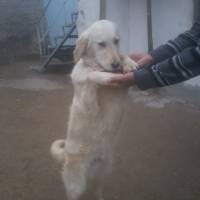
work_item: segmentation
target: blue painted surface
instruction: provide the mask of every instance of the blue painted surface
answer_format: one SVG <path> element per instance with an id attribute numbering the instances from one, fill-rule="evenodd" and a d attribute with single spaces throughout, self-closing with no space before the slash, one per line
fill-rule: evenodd
<path id="1" fill-rule="evenodd" d="M 51 1 L 45 14 L 47 21 L 49 32 L 49 34 L 50 42 L 52 46 L 56 46 L 56 37 L 57 39 L 57 43 L 58 43 L 63 39 L 59 39 L 57 38 L 64 35 L 63 29 L 63 26 L 67 25 L 72 24 L 72 20 L 71 17 L 72 13 L 77 12 L 78 10 L 78 0 L 51 0 Z M 75 41 L 74 39 L 67 40 L 65 45 L 73 45 Z M 50 0 L 43 0 L 43 1 L 44 9 Z M 66 34 L 69 29 L 70 28 L 65 28 L 65 32 Z"/>

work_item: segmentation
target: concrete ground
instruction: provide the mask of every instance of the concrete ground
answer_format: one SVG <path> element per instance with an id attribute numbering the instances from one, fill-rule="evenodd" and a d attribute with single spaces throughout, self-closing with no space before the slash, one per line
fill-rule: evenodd
<path id="1" fill-rule="evenodd" d="M 167 89 L 147 93 L 135 92 L 129 89 L 129 100 L 128 108 L 120 123 L 119 134 L 114 151 L 114 163 L 112 173 L 106 180 L 105 199 L 110 200 L 200 200 L 200 161 L 199 157 L 200 147 L 200 89 L 198 79 L 191 82 Z M 56 139 L 65 137 L 69 107 L 73 95 L 72 86 L 69 77 L 62 73 L 51 73 L 41 74 L 31 70 L 31 66 L 37 65 L 37 61 L 22 61 L 12 64 L 0 67 L 0 178 L 0 200 L 66 200 L 64 188 L 59 173 L 59 168 L 51 158 L 49 152 L 49 148 L 52 142 Z"/>

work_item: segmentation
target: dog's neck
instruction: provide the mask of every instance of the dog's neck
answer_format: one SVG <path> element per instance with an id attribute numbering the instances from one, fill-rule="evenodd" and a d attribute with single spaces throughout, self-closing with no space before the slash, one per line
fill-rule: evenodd
<path id="1" fill-rule="evenodd" d="M 86 58 L 81 59 L 83 60 L 84 65 L 89 67 L 94 70 L 100 71 L 104 71 L 103 67 L 98 63 L 94 60 Z"/>

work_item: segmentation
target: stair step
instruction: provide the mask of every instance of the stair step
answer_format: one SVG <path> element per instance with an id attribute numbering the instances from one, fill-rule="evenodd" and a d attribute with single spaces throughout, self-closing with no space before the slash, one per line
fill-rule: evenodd
<path id="1" fill-rule="evenodd" d="M 55 53 L 56 55 L 58 50 L 59 52 L 59 50 L 70 37 L 75 30 L 76 29 L 76 25 L 74 25 L 70 30 L 67 35 L 65 35 L 59 45 L 54 49 L 46 60 L 43 65 L 43 69 L 44 71 L 47 66 L 51 61 L 55 55 Z M 71 52 L 72 55 L 72 49 L 70 50 Z"/>
<path id="2" fill-rule="evenodd" d="M 56 55 L 58 51 L 60 53 L 58 54 L 68 55 L 72 55 L 75 48 L 74 46 L 72 47 L 73 46 L 68 47 L 70 46 L 64 46 L 60 48 L 59 48 L 55 54 Z M 52 53 L 55 49 L 56 48 L 49 48 L 49 52 Z"/>
<path id="3" fill-rule="evenodd" d="M 70 38 L 78 38 L 78 35 L 71 35 Z"/>
<path id="4" fill-rule="evenodd" d="M 55 39 L 61 39 L 65 38 L 65 36 L 56 36 Z M 70 35 L 69 38 L 78 38 L 78 35 Z"/>

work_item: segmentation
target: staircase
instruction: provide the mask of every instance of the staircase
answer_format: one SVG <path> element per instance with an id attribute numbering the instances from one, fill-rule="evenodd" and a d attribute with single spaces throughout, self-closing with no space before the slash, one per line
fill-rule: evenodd
<path id="1" fill-rule="evenodd" d="M 76 21 L 78 16 L 77 5 L 75 0 L 64 0 L 60 1 L 54 0 L 49 0 L 43 3 L 47 3 L 44 7 L 44 12 L 37 26 L 38 43 L 40 50 L 40 55 L 43 61 L 42 70 L 45 71 L 53 59 L 56 58 L 63 62 L 72 63 L 73 61 L 73 51 L 75 47 L 75 43 L 78 36 L 76 25 Z"/>

